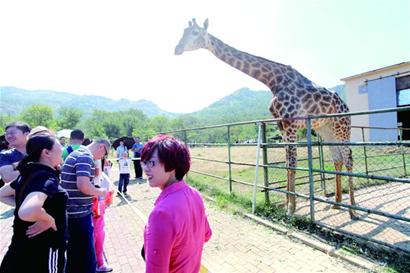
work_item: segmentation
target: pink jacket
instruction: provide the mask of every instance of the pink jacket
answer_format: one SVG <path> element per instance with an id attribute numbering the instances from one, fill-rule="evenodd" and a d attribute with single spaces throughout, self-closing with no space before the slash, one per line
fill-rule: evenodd
<path id="1" fill-rule="evenodd" d="M 172 272 L 185 273 L 195 273 L 199 272 L 202 252 L 204 243 L 210 239 L 212 233 L 205 212 L 203 201 L 198 191 L 188 185 L 184 181 L 180 181 L 165 188 L 161 193 L 155 202 L 155 206 L 149 217 L 144 233 L 144 242 L 146 262 L 146 273 L 153 273 Z"/>

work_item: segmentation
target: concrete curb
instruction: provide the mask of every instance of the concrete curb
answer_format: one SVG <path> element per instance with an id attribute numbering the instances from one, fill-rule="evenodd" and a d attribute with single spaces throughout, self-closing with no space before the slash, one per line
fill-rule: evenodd
<path id="1" fill-rule="evenodd" d="M 214 203 L 216 202 L 216 200 L 206 195 L 202 195 L 203 198 Z"/>
<path id="2" fill-rule="evenodd" d="M 358 256 L 353 256 L 343 252 L 339 250 L 334 247 L 299 232 L 291 230 L 281 225 L 275 224 L 259 217 L 251 214 L 246 213 L 243 216 L 254 221 L 274 230 L 291 238 L 300 241 L 305 244 L 311 247 L 327 254 L 330 256 L 339 258 L 354 265 L 362 268 L 367 270 L 371 272 L 377 272 L 378 265 L 365 259 Z"/>

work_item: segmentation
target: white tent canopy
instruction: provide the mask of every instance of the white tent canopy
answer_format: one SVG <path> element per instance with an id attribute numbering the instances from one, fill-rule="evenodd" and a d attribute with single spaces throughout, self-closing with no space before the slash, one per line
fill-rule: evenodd
<path id="1" fill-rule="evenodd" d="M 70 133 L 71 135 L 72 130 L 68 129 L 63 129 L 59 131 L 57 131 L 57 137 L 59 138 L 63 137 L 68 138 L 70 138 Z"/>

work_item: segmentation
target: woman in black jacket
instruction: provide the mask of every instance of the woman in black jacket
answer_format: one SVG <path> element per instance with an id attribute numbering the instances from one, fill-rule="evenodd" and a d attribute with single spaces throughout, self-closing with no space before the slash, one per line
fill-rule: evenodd
<path id="1" fill-rule="evenodd" d="M 63 272 L 65 263 L 66 239 L 66 203 L 68 196 L 66 191 L 60 186 L 57 168 L 61 163 L 62 147 L 54 136 L 46 134 L 32 136 L 26 144 L 27 156 L 21 161 L 17 167 L 21 175 L 14 181 L 0 189 L 0 202 L 15 206 L 12 240 L 8 250 L 2 261 L 0 268 L 0 273 L 19 272 Z"/>

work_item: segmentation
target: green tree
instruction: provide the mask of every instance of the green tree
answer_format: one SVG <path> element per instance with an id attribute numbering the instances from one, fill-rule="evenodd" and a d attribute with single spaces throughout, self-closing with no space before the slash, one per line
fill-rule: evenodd
<path id="1" fill-rule="evenodd" d="M 63 107 L 62 109 L 61 107 L 58 113 L 58 119 L 57 121 L 58 129 L 74 129 L 79 122 L 82 116 L 82 114 L 81 110 L 74 108 L 67 107 Z"/>
<path id="2" fill-rule="evenodd" d="M 80 123 L 78 127 L 80 128 L 84 128 L 84 132 L 86 136 L 90 138 L 103 137 L 107 137 L 109 136 L 105 133 L 105 129 L 104 124 L 107 123 L 107 119 L 112 113 L 104 111 L 98 110 L 94 110 L 90 118 L 86 119 L 81 122 Z"/>
<path id="3" fill-rule="evenodd" d="M 42 105 L 38 104 L 39 105 L 33 105 L 24 110 L 21 114 L 21 119 L 28 123 L 29 125 L 33 127 L 41 125 L 53 129 L 55 129 L 55 122 L 53 119 L 53 111 L 50 107 L 46 105 Z"/>
<path id="4" fill-rule="evenodd" d="M 154 129 L 150 127 L 147 127 L 143 128 L 133 131 L 133 135 L 135 136 L 139 136 L 142 142 L 144 142 L 150 139 L 158 133 L 159 132 L 154 131 Z"/>
<path id="5" fill-rule="evenodd" d="M 169 119 L 164 116 L 156 116 L 152 118 L 151 119 L 149 124 L 150 126 L 148 127 L 151 127 L 155 133 L 166 132 L 171 130 L 171 125 Z"/>
<path id="6" fill-rule="evenodd" d="M 19 120 L 18 119 L 18 118 L 14 116 L 8 115 L 0 114 L 0 135 L 4 134 L 5 130 L 4 130 L 7 125 L 8 124 L 13 121 Z"/>
<path id="7" fill-rule="evenodd" d="M 121 129 L 119 125 L 117 124 L 116 124 L 115 120 L 111 118 L 112 119 L 106 120 L 103 124 L 104 134 L 110 139 L 115 139 L 121 136 L 121 132 L 120 134 Z"/>
<path id="8" fill-rule="evenodd" d="M 137 132 L 142 132 L 147 126 L 147 118 L 140 110 L 131 109 L 127 111 L 114 112 L 110 112 L 98 110 L 94 110 L 90 118 L 85 121 L 82 125 L 86 130 L 86 134 L 90 137 L 100 137 L 105 136 L 112 140 L 123 136 L 141 135 Z"/>
<path id="9" fill-rule="evenodd" d="M 143 131 L 148 125 L 148 119 L 146 115 L 141 111 L 136 109 L 130 109 L 126 111 L 121 111 L 116 113 L 116 119 L 120 125 L 121 127 L 120 136 L 127 136 L 140 135 L 139 131 Z"/>

